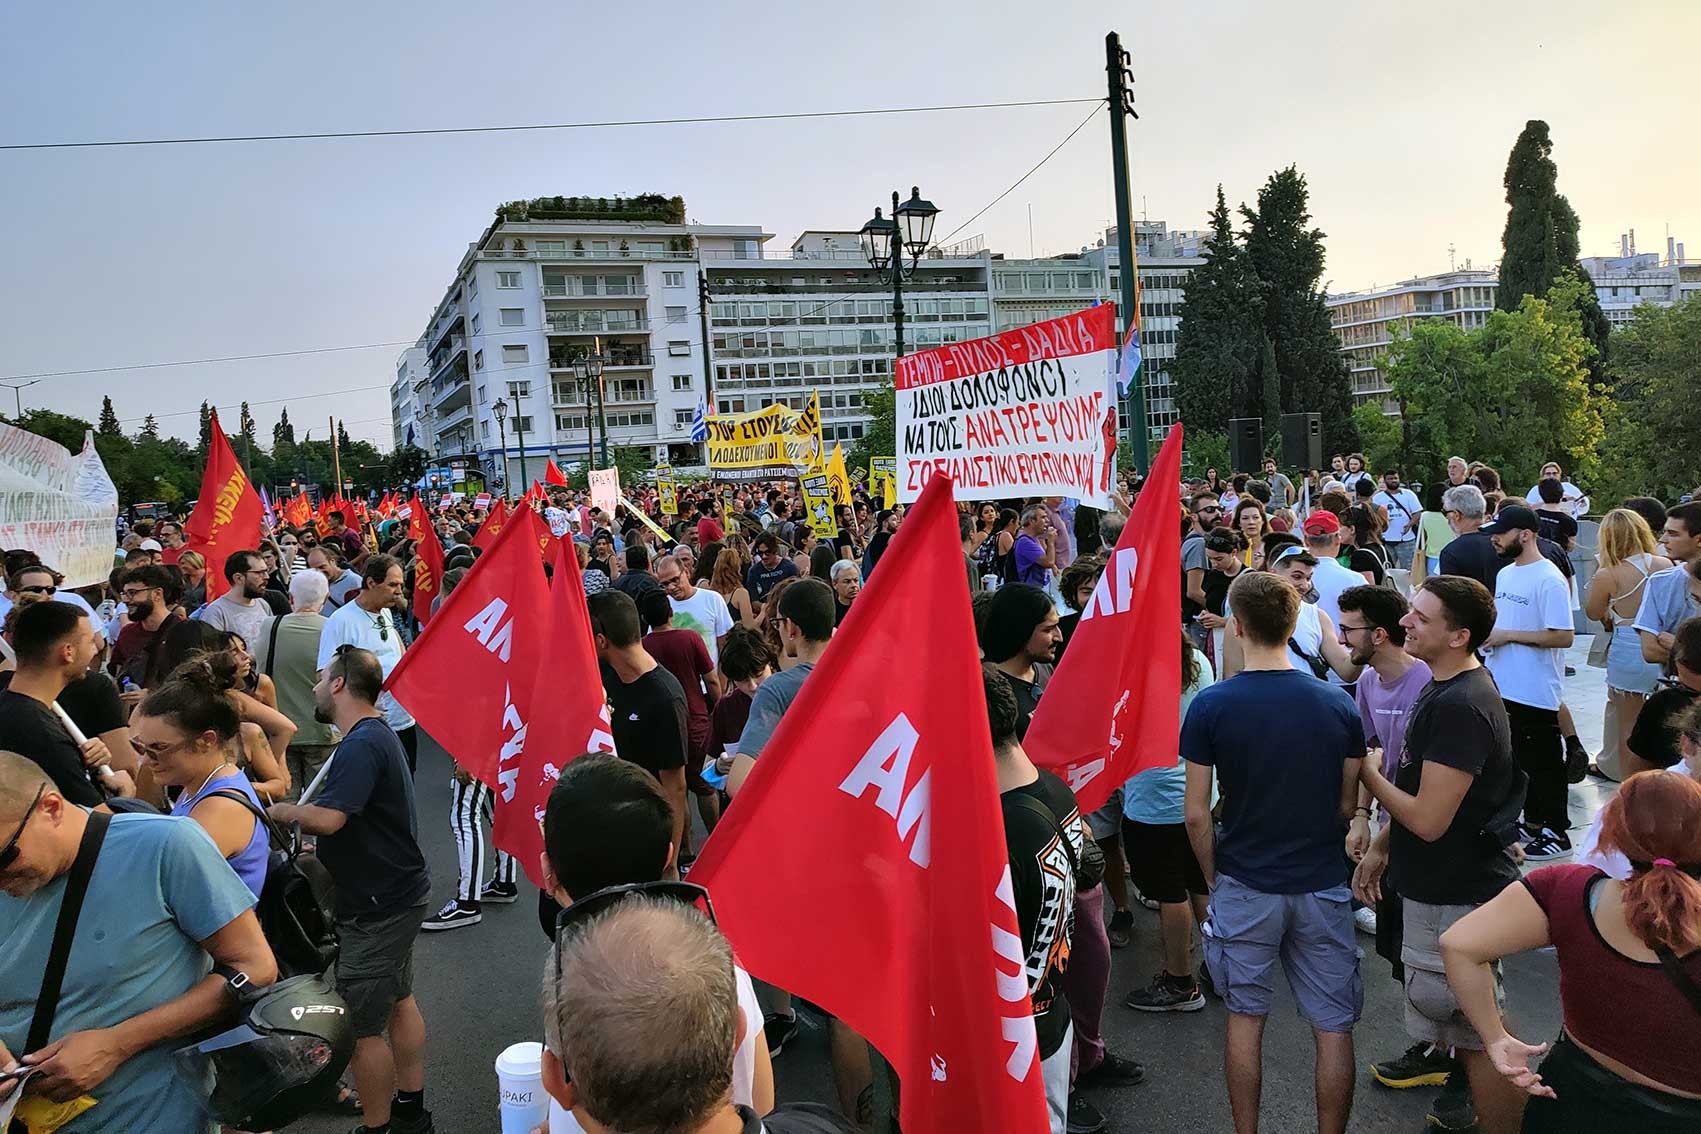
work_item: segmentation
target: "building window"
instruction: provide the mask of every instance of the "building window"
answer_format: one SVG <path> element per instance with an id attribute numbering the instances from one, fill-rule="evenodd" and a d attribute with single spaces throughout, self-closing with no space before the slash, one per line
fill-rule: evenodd
<path id="1" fill-rule="evenodd" d="M 684 306 L 673 306 L 671 305 L 666 307 L 666 318 L 669 323 L 681 323 L 685 321 L 687 308 Z"/>
<path id="2" fill-rule="evenodd" d="M 690 345 L 689 341 L 683 340 L 670 340 L 668 346 L 668 352 L 670 356 L 681 357 L 688 357 L 690 353 Z"/>
<path id="3" fill-rule="evenodd" d="M 520 272 L 516 270 L 500 270 L 496 272 L 497 285 L 499 289 L 519 289 L 521 285 L 520 280 Z"/>
<path id="4" fill-rule="evenodd" d="M 530 381 L 511 381 L 507 383 L 508 397 L 529 398 L 530 394 Z"/>
<path id="5" fill-rule="evenodd" d="M 690 391 L 693 384 L 691 375 L 687 374 L 676 374 L 672 376 L 672 387 L 675 392 Z"/>
<path id="6" fill-rule="evenodd" d="M 533 420 L 530 415 L 515 417 L 512 422 L 515 428 L 517 435 L 529 432 L 533 432 Z"/>
<path id="7" fill-rule="evenodd" d="M 680 288 L 684 286 L 683 271 L 663 271 L 663 278 L 664 287 L 675 288 Z"/>
<path id="8" fill-rule="evenodd" d="M 482 370 L 484 365 L 484 355 L 482 350 L 477 350 L 474 355 L 474 370 Z"/>
<path id="9" fill-rule="evenodd" d="M 499 312 L 500 325 L 507 327 L 517 327 L 524 326 L 524 310 L 520 308 L 502 308 Z"/>
<path id="10" fill-rule="evenodd" d="M 695 411 L 690 409 L 677 409 L 673 412 L 676 426 L 688 426 L 692 423 Z"/>
<path id="11" fill-rule="evenodd" d="M 536 252 L 540 255 L 563 255 L 566 250 L 566 244 L 564 240 L 536 240 L 534 246 Z"/>
<path id="12" fill-rule="evenodd" d="M 477 296 L 478 288 L 476 276 L 469 276 L 467 286 L 467 294 L 469 299 Z"/>
<path id="13" fill-rule="evenodd" d="M 474 314 L 470 325 L 472 334 L 475 336 L 481 334 L 481 316 L 478 314 Z"/>
<path id="14" fill-rule="evenodd" d="M 528 345 L 521 344 L 517 345 L 505 344 L 502 348 L 502 360 L 505 365 L 524 364 L 528 362 Z"/>
<path id="15" fill-rule="evenodd" d="M 480 423 L 480 428 L 481 436 L 488 441 L 490 434 L 490 424 L 487 420 Z"/>

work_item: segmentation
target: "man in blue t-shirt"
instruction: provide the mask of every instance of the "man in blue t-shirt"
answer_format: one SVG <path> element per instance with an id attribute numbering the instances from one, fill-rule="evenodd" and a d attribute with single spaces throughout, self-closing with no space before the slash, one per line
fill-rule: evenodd
<path id="1" fill-rule="evenodd" d="M 1363 988 L 1358 969 L 1344 835 L 1355 806 L 1360 765 L 1366 751 L 1362 724 L 1352 697 L 1291 667 L 1287 644 L 1294 631 L 1302 599 L 1287 581 L 1265 572 L 1243 572 L 1229 588 L 1230 630 L 1242 647 L 1246 666 L 1235 676 L 1200 692 L 1189 708 L 1181 733 L 1181 755 L 1187 763 L 1184 814 L 1188 837 L 1211 893 L 1210 920 L 1203 928 L 1208 973 L 1230 1012 L 1225 1063 L 1232 1111 L 1239 1129 L 1256 1129 L 1260 1095 L 1262 1034 L 1274 995 L 1273 972 L 1279 958 L 1301 1015 L 1312 1025 L 1316 1040 L 1318 1129 L 1345 1130 L 1354 1082 L 1352 1031 L 1362 1010 Z M 1222 830 L 1214 832 L 1210 812 L 1213 769 L 1223 798 Z"/>
<path id="2" fill-rule="evenodd" d="M 424 1106 L 424 1020 L 412 991 L 412 948 L 426 913 L 430 878 L 418 841 L 412 778 L 402 744 L 375 705 L 385 679 L 377 655 L 354 646 L 343 646 L 329 659 L 314 690 L 316 713 L 334 723 L 344 737 L 329 761 L 321 785 L 309 802 L 273 804 L 268 813 L 279 824 L 299 823 L 302 830 L 317 836 L 317 854 L 337 886 L 338 992 L 345 998 L 356 1043 L 352 1066 L 365 1128 L 404 1134 L 431 1134 L 432 1115 Z"/>
<path id="3" fill-rule="evenodd" d="M 1044 589 L 1049 586 L 1052 570 L 1056 563 L 1056 532 L 1053 528 L 1046 507 L 1042 504 L 1033 504 L 1024 509 L 1020 518 L 1020 533 L 1012 545 L 1016 572 L 1016 581 Z"/>

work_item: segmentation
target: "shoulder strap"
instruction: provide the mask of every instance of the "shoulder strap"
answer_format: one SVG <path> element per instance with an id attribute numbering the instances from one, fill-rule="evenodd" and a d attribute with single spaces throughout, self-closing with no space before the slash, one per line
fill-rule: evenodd
<path id="1" fill-rule="evenodd" d="M 96 811 L 89 813 L 87 825 L 67 880 L 41 985 L 25 1045 L 20 1055 L 40 1050 L 47 1043 L 56 1011 L 80 913 L 96 861 L 112 817 L 108 813 Z"/>
<path id="2" fill-rule="evenodd" d="M 284 616 L 273 616 L 268 636 L 268 645 L 265 668 L 263 672 L 268 676 L 273 676 L 277 657 L 277 643 L 280 626 Z"/>
<path id="3" fill-rule="evenodd" d="M 218 789 L 201 797 L 202 800 L 218 797 L 232 800 L 244 806 L 267 831 L 273 845 L 282 848 L 288 848 L 291 844 L 267 813 L 245 794 L 233 789 Z"/>
<path id="4" fill-rule="evenodd" d="M 1022 809 L 1040 817 L 1056 832 L 1070 862 L 1072 874 L 1079 875 L 1079 863 L 1071 842 L 1054 812 L 1045 803 L 1026 792 L 1018 790 L 1003 794 L 1001 798 L 1008 800 Z"/>
<path id="5" fill-rule="evenodd" d="M 1684 969 L 1682 963 L 1673 951 L 1667 946 L 1658 946 L 1655 951 L 1667 976 L 1694 1009 L 1701 1014 L 1701 989 Z"/>

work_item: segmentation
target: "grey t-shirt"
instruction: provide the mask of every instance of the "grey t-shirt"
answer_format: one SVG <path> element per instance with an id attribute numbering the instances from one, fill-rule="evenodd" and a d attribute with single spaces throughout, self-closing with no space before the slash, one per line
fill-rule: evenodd
<path id="1" fill-rule="evenodd" d="M 1654 573 L 1647 580 L 1645 591 L 1634 622 L 1635 629 L 1653 634 L 1672 633 L 1687 619 L 1701 614 L 1701 603 L 1697 602 L 1690 589 L 1691 580 L 1686 565 L 1679 565 Z"/>
<path id="2" fill-rule="evenodd" d="M 322 610 L 327 614 L 349 602 L 362 588 L 361 573 L 345 569 L 338 580 L 328 583 L 328 594 Z"/>
<path id="3" fill-rule="evenodd" d="M 198 613 L 199 619 L 215 628 L 240 634 L 247 645 L 252 649 L 264 625 L 274 614 L 264 599 L 254 599 L 245 605 L 234 600 L 231 591 L 227 592 L 208 604 Z"/>
<path id="4" fill-rule="evenodd" d="M 1195 570 L 1208 570 L 1204 536 L 1195 532 L 1187 536 L 1183 541 L 1181 548 L 1182 570 L 1182 616 L 1184 620 L 1189 619 L 1204 609 L 1187 597 L 1186 584 L 1188 571 Z"/>
<path id="5" fill-rule="evenodd" d="M 804 662 L 791 669 L 774 674 L 758 688 L 752 700 L 748 719 L 737 745 L 737 753 L 758 759 L 790 705 L 795 699 L 815 663 Z"/>

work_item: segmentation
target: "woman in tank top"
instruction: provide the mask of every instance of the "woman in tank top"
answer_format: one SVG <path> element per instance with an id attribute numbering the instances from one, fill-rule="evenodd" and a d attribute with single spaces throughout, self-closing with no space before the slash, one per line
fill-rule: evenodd
<path id="1" fill-rule="evenodd" d="M 1600 623 L 1611 637 L 1607 653 L 1606 680 L 1610 708 L 1607 751 L 1616 753 L 1619 768 L 1629 754 L 1627 743 L 1647 697 L 1654 691 L 1661 667 L 1643 660 L 1638 632 L 1632 626 L 1650 574 L 1671 566 L 1671 560 L 1657 554 L 1654 536 L 1644 517 L 1632 510 L 1620 508 L 1610 512 L 1601 522 L 1599 536 L 1599 567 L 1587 587 L 1584 606 L 1587 617 Z"/>

